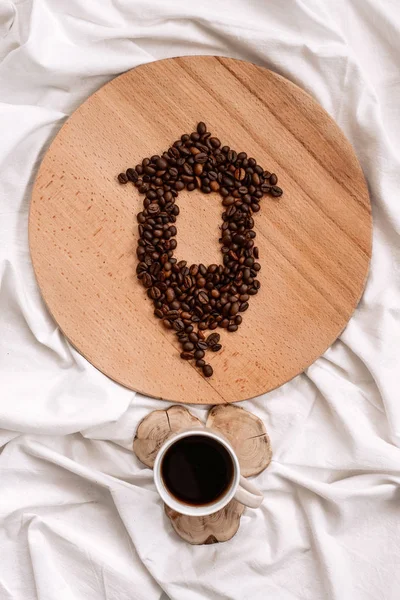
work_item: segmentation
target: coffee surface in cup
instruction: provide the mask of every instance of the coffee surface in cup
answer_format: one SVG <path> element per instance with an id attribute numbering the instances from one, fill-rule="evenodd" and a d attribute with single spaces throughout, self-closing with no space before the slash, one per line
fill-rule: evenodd
<path id="1" fill-rule="evenodd" d="M 165 486 L 172 495 L 179 501 L 193 505 L 205 505 L 216 501 L 224 494 L 231 484 L 234 470 L 232 458 L 224 446 L 216 440 L 203 435 L 192 435 L 187 437 L 180 439 L 170 446 L 164 455 L 161 466 L 161 475 Z"/>

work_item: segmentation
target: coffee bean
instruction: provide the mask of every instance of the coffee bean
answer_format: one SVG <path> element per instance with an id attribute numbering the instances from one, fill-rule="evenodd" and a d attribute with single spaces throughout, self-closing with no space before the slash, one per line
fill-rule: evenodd
<path id="1" fill-rule="evenodd" d="M 189 352 L 195 349 L 193 348 L 195 347 L 193 343 L 189 341 L 187 341 L 183 346 L 183 350 Z"/>
<path id="2" fill-rule="evenodd" d="M 280 197 L 282 195 L 283 191 L 280 187 L 276 186 L 274 186 L 271 190 L 271 192 L 272 196 L 276 197 Z"/>
<path id="3" fill-rule="evenodd" d="M 206 344 L 210 347 L 219 342 L 220 340 L 220 335 L 217 333 L 211 333 L 206 339 Z"/>
<path id="4" fill-rule="evenodd" d="M 180 357 L 184 360 L 192 360 L 194 357 L 192 353 L 188 352 L 181 352 Z"/>
<path id="5" fill-rule="evenodd" d="M 193 171 L 196 176 L 200 176 L 203 173 L 204 165 L 200 163 L 195 163 L 194 168 L 193 166 Z"/>
<path id="6" fill-rule="evenodd" d="M 238 330 L 238 325 L 234 324 L 230 324 L 229 326 L 228 324 L 227 330 L 230 332 L 234 332 Z"/>
<path id="7" fill-rule="evenodd" d="M 269 177 L 269 181 L 271 185 L 272 186 L 276 186 L 278 179 L 275 173 L 272 173 Z"/>
<path id="8" fill-rule="evenodd" d="M 124 184 L 128 183 L 129 179 L 126 173 L 121 173 L 118 175 L 118 179 L 119 183 Z"/>
<path id="9" fill-rule="evenodd" d="M 158 158 L 156 161 L 156 166 L 157 170 L 166 170 L 168 166 L 168 161 L 163 158 Z"/>
<path id="10" fill-rule="evenodd" d="M 230 313 L 232 316 L 236 315 L 239 311 L 240 306 L 239 302 L 233 302 L 230 308 Z"/>
<path id="11" fill-rule="evenodd" d="M 196 350 L 194 353 L 194 358 L 197 359 L 201 359 L 205 356 L 205 352 L 202 350 Z"/>
<path id="12" fill-rule="evenodd" d="M 237 168 L 234 173 L 235 179 L 238 181 L 242 181 L 244 180 L 246 176 L 246 172 L 245 169 L 241 168 Z"/>
<path id="13" fill-rule="evenodd" d="M 160 208 L 158 204 L 154 202 L 151 202 L 147 208 L 148 213 L 152 215 L 156 215 L 160 212 Z"/>
<path id="14" fill-rule="evenodd" d="M 168 303 L 171 303 L 175 298 L 175 293 L 173 288 L 168 288 L 166 291 L 166 299 Z M 165 264 L 164 267 L 165 269 Z"/>
<path id="15" fill-rule="evenodd" d="M 211 377 L 213 374 L 213 369 L 210 364 L 205 364 L 202 368 L 204 376 L 207 377 Z"/>
<path id="16" fill-rule="evenodd" d="M 218 352 L 220 349 L 221 351 L 222 345 L 220 344 L 216 344 L 212 346 L 211 349 L 214 352 Z"/>
<path id="17" fill-rule="evenodd" d="M 225 186 L 229 188 L 234 186 L 234 181 L 231 177 L 227 176 L 225 176 L 222 178 L 222 182 L 224 185 Z"/>
<path id="18" fill-rule="evenodd" d="M 206 342 L 203 340 L 202 340 L 198 342 L 196 347 L 200 350 L 207 350 L 208 346 L 207 342 Z"/>
<path id="19" fill-rule="evenodd" d="M 220 186 L 218 182 L 216 181 L 211 181 L 210 186 L 209 186 L 212 191 L 217 192 L 219 190 Z"/>
<path id="20" fill-rule="evenodd" d="M 204 164 L 207 160 L 208 159 L 208 155 L 205 153 L 200 152 L 196 154 L 194 159 L 196 163 Z"/>
<path id="21" fill-rule="evenodd" d="M 208 302 L 208 295 L 204 292 L 200 292 L 198 296 L 198 300 L 203 304 L 207 304 Z"/>
<path id="22" fill-rule="evenodd" d="M 160 289 L 157 287 L 154 286 L 149 289 L 149 295 L 151 299 L 156 300 L 160 298 L 162 294 Z"/>
<path id="23" fill-rule="evenodd" d="M 176 319 L 173 324 L 173 328 L 178 332 L 182 332 L 184 329 L 184 324 L 182 320 L 183 319 Z"/>
<path id="24" fill-rule="evenodd" d="M 200 135 L 202 135 L 206 133 L 206 126 L 204 122 L 199 122 L 197 126 L 197 133 Z"/>
<path id="25" fill-rule="evenodd" d="M 197 362 L 195 363 L 197 367 L 201 368 L 205 366 L 206 364 L 205 360 L 201 359 L 195 361 Z"/>

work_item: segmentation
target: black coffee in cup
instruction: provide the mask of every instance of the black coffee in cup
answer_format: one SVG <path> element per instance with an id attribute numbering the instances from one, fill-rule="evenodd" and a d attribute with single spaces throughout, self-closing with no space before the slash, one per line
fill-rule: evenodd
<path id="1" fill-rule="evenodd" d="M 168 490 L 178 501 L 192 505 L 203 505 L 215 502 L 225 493 L 232 483 L 234 468 L 232 459 L 227 449 L 215 439 L 202 435 L 191 435 L 178 440 L 168 448 L 162 460 L 161 467 L 161 475 L 165 486 Z"/>

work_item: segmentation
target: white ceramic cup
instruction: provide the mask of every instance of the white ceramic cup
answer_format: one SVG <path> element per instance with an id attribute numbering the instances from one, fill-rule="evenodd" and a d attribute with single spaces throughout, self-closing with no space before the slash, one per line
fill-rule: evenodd
<path id="1" fill-rule="evenodd" d="M 246 506 L 253 508 L 258 508 L 261 504 L 263 500 L 263 495 L 256 486 L 241 476 L 239 462 L 234 450 L 229 442 L 219 433 L 205 427 L 203 428 L 195 428 L 184 430 L 170 437 L 162 446 L 157 454 L 153 469 L 155 485 L 163 501 L 171 508 L 182 514 L 193 516 L 204 516 L 212 514 L 222 509 L 234 498 L 239 502 Z M 203 505 L 192 505 L 179 500 L 171 494 L 165 485 L 161 473 L 161 469 L 163 458 L 170 447 L 180 439 L 194 435 L 197 436 L 205 436 L 214 440 L 221 444 L 228 452 L 232 461 L 233 469 L 233 475 L 232 480 L 222 495 L 214 502 Z"/>

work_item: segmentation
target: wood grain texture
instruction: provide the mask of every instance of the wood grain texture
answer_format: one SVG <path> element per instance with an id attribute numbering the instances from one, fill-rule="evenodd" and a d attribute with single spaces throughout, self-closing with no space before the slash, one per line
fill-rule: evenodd
<path id="1" fill-rule="evenodd" d="M 240 503 L 233 499 L 222 509 L 211 515 L 203 517 L 189 516 L 179 513 L 166 505 L 164 505 L 165 513 L 170 520 L 172 526 L 176 533 L 185 541 L 193 545 L 206 545 L 229 541 L 237 532 L 240 525 L 240 519 L 245 507 Z"/>
<path id="2" fill-rule="evenodd" d="M 272 457 L 272 451 L 269 437 L 262 420 L 252 413 L 238 406 L 226 405 L 218 405 L 210 409 L 205 426 L 222 434 L 232 445 L 237 455 L 240 465 L 241 474 L 245 477 L 255 476 L 264 470 L 270 464 Z"/>
<path id="3" fill-rule="evenodd" d="M 150 413 L 139 423 L 133 443 L 133 450 L 138 458 L 148 467 L 153 468 L 155 459 L 160 448 L 170 436 L 182 430 L 194 427 L 201 427 L 202 423 L 184 407 L 175 405 L 170 407 L 166 410 L 157 410 Z"/>
<path id="4" fill-rule="evenodd" d="M 67 338 L 95 366 L 115 380 L 141 393 L 178 402 L 219 404 L 254 397 L 275 388 L 301 372 L 329 347 L 342 331 L 358 303 L 365 284 L 371 252 L 371 210 L 366 184 L 355 154 L 338 126 L 310 96 L 282 77 L 250 63 L 220 57 L 185 57 L 146 64 L 113 80 L 88 99 L 63 126 L 43 160 L 33 191 L 29 227 L 31 255 L 37 279 L 47 306 Z M 135 276 L 137 234 L 136 217 L 143 200 L 132 185 L 118 186 L 115 175 L 145 157 L 164 150 L 185 131 L 192 131 L 199 119 L 206 122 L 210 131 L 233 149 L 253 155 L 264 168 L 277 173 L 285 195 L 278 202 L 265 198 L 254 223 L 262 268 L 259 275 L 262 291 L 253 298 L 237 333 L 222 333 L 223 350 L 210 357 L 215 375 L 205 380 L 192 365 L 179 359 L 177 340 L 154 319 L 152 305 Z M 219 195 L 194 192 L 180 192 L 176 258 L 198 263 L 221 262 L 218 240 L 221 210 Z"/>

